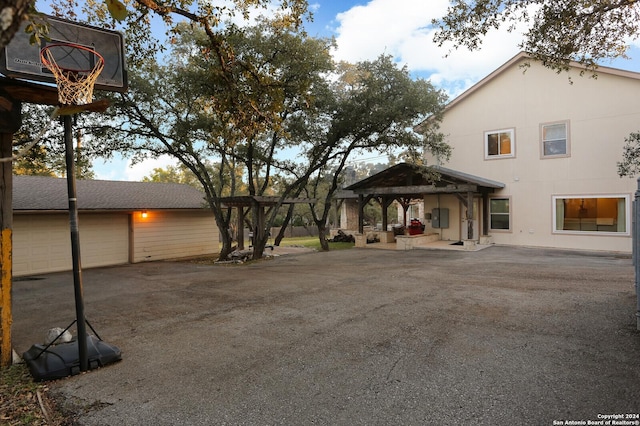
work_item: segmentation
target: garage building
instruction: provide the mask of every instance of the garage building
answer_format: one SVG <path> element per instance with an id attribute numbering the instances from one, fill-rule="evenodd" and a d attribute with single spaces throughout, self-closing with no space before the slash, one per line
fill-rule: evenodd
<path id="1" fill-rule="evenodd" d="M 77 180 L 77 190 L 81 259 L 83 268 L 97 267 L 158 260 L 211 255 L 219 252 L 219 233 L 212 213 L 207 206 L 202 192 L 188 185 L 168 183 L 88 180 Z M 67 189 L 66 179 L 35 176 L 13 176 L 13 275 L 20 276 L 70 270 L 72 266 Z"/>

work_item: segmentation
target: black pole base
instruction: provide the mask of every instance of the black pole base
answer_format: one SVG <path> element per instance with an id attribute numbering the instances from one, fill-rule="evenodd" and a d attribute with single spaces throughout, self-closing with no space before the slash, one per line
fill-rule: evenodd
<path id="1" fill-rule="evenodd" d="M 79 374 L 81 371 L 79 355 L 78 339 L 70 342 L 54 345 L 48 347 L 40 344 L 36 344 L 23 354 L 23 358 L 27 365 L 31 374 L 35 381 L 42 381 L 59 379 Z M 122 360 L 120 349 L 101 340 L 93 336 L 87 336 L 88 371 Z"/>

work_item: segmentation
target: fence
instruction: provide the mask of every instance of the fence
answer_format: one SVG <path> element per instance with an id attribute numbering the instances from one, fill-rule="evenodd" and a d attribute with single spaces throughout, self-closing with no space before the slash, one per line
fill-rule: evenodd
<path id="1" fill-rule="evenodd" d="M 636 324 L 637 330 L 640 330 L 640 263 L 639 259 L 640 253 L 640 195 L 640 178 L 637 179 L 637 189 L 635 193 L 632 210 L 633 210 L 632 217 L 632 257 L 635 270 L 635 286 L 637 303 L 636 310 Z"/>

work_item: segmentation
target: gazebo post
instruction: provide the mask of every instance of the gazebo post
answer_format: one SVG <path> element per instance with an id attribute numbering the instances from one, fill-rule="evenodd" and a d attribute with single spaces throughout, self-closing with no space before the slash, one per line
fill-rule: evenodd
<path id="1" fill-rule="evenodd" d="M 388 209 L 395 199 L 394 197 L 383 197 L 382 208 L 382 223 L 383 231 L 387 231 L 388 229 Z"/>
<path id="2" fill-rule="evenodd" d="M 359 193 L 358 198 L 358 233 L 363 234 L 364 232 L 364 195 Z"/>
<path id="3" fill-rule="evenodd" d="M 390 203 L 389 203 L 387 198 L 386 197 L 382 197 L 381 201 L 382 213 L 382 231 L 387 231 L 388 225 L 388 218 L 387 209 Z"/>
<path id="4" fill-rule="evenodd" d="M 237 238 L 238 250 L 244 250 L 244 244 L 245 240 L 244 235 L 244 226 L 245 212 L 243 206 L 237 206 Z"/>
<path id="5" fill-rule="evenodd" d="M 483 208 L 482 214 L 483 220 L 482 233 L 483 237 L 488 235 L 489 223 L 489 201 L 488 192 L 485 188 L 482 191 L 482 210 Z"/>
<path id="6" fill-rule="evenodd" d="M 467 194 L 467 239 L 472 241 L 473 237 L 473 192 L 469 191 Z"/>

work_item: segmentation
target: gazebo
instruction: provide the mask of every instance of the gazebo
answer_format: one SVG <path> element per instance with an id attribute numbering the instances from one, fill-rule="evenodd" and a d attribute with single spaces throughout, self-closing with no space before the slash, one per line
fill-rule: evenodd
<path id="1" fill-rule="evenodd" d="M 222 205 L 228 208 L 238 208 L 237 221 L 238 231 L 237 235 L 238 249 L 244 249 L 244 220 L 248 212 L 252 210 L 255 212 L 256 218 L 254 229 L 251 231 L 256 239 L 264 238 L 266 232 L 265 223 L 266 214 L 273 208 L 277 208 L 283 205 L 310 203 L 315 201 L 314 199 L 302 198 L 284 198 L 277 196 L 255 196 L 248 195 L 244 196 L 223 197 L 221 200 Z"/>
<path id="2" fill-rule="evenodd" d="M 346 199 L 349 193 L 358 197 L 358 233 L 364 233 L 364 207 L 370 200 L 374 199 L 378 201 L 382 207 L 382 228 L 386 231 L 388 223 L 387 209 L 393 201 L 397 201 L 403 206 L 405 214 L 410 201 L 416 199 L 423 199 L 426 195 L 443 194 L 452 194 L 459 198 L 466 208 L 467 221 L 468 225 L 467 234 L 468 239 L 473 239 L 473 198 L 479 195 L 482 199 L 483 219 L 481 230 L 483 235 L 487 235 L 489 228 L 488 202 L 490 193 L 505 187 L 503 183 L 446 168 L 438 165 L 430 166 L 422 166 L 406 163 L 400 163 L 345 188 L 342 195 Z"/>

